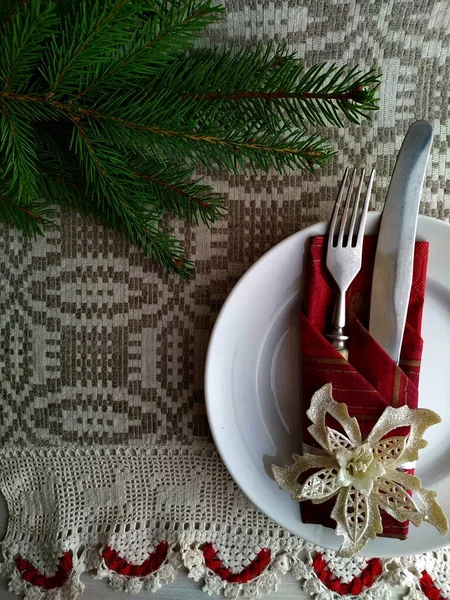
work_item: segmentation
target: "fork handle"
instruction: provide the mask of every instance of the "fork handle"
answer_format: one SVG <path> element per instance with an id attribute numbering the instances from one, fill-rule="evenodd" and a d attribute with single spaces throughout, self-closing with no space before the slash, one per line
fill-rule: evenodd
<path id="1" fill-rule="evenodd" d="M 346 341 L 347 343 L 348 337 L 343 332 L 343 328 L 333 326 L 330 332 L 324 335 L 338 351 L 345 360 L 348 360 L 348 351 Z"/>
<path id="2" fill-rule="evenodd" d="M 348 336 L 344 334 L 345 318 L 345 291 L 338 290 L 331 327 L 329 332 L 325 336 L 344 358 L 348 361 L 348 355 L 347 344 Z"/>

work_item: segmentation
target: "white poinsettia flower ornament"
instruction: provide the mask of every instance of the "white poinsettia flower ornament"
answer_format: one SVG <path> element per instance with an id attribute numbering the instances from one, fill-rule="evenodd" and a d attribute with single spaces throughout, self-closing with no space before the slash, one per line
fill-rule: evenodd
<path id="1" fill-rule="evenodd" d="M 336 496 L 336 501 L 330 516 L 337 522 L 336 533 L 345 537 L 338 554 L 344 557 L 354 556 L 372 539 L 383 532 L 380 508 L 400 522 L 411 521 L 416 527 L 424 520 L 435 526 L 442 535 L 448 532 L 448 522 L 446 516 L 436 500 L 436 492 L 422 487 L 420 479 L 401 470 L 402 465 L 418 460 L 419 450 L 428 444 L 422 437 L 427 428 L 442 421 L 436 413 L 427 409 L 411 409 L 405 405 L 399 408 L 387 407 L 367 437 L 363 441 L 357 419 L 349 416 L 346 404 L 335 401 L 332 396 L 332 384 L 327 384 L 314 394 L 307 415 L 313 424 L 307 429 L 323 449 L 323 454 L 293 455 L 294 462 L 291 466 L 284 468 L 272 465 L 272 471 L 280 487 L 289 492 L 296 501 L 310 500 L 317 505 Z M 342 433 L 326 425 L 326 415 L 333 417 L 342 428 Z M 303 484 L 298 481 L 301 473 L 317 469 Z M 410 430 L 407 435 L 388 435 L 395 430 L 406 427 Z M 408 491 L 414 492 L 413 498 Z"/>

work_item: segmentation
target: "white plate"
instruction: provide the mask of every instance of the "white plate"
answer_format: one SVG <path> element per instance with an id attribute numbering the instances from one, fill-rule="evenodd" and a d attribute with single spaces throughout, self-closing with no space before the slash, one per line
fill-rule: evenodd
<path id="1" fill-rule="evenodd" d="M 330 528 L 302 523 L 298 504 L 274 482 L 269 473 L 270 463 L 289 464 L 292 452 L 298 452 L 301 446 L 299 323 L 305 243 L 311 236 L 325 233 L 326 223 L 320 223 L 296 233 L 274 247 L 253 265 L 237 284 L 225 303 L 215 324 L 208 352 L 205 379 L 207 413 L 214 440 L 224 462 L 235 481 L 255 505 L 278 524 L 310 542 L 337 550 L 342 540 Z M 417 239 L 430 241 L 427 287 L 423 324 L 424 347 L 420 389 L 420 406 L 434 409 L 442 418 L 442 422 L 427 432 L 429 445 L 423 450 L 416 471 L 424 485 L 437 491 L 439 501 L 450 518 L 450 231 L 449 225 L 428 217 L 419 216 Z M 418 553 L 450 545 L 450 535 L 443 537 L 428 523 L 416 528 L 412 524 L 407 541 L 383 538 L 370 541 L 362 554 L 369 556 L 389 557 Z M 369 213 L 366 230 L 367 234 L 377 234 L 380 213 Z"/>

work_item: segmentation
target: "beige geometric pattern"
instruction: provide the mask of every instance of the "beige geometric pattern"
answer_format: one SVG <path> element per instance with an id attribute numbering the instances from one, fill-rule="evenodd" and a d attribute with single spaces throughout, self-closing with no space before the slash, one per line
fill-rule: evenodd
<path id="1" fill-rule="evenodd" d="M 252 263 L 275 244 L 297 230 L 328 216 L 344 166 L 363 166 L 378 169 L 372 207 L 381 208 L 397 152 L 408 126 L 416 119 L 428 118 L 435 127 L 435 136 L 420 212 L 448 221 L 450 216 L 449 96 L 450 92 L 450 10 L 447 1 L 425 0 L 337 0 L 274 1 L 227 0 L 225 20 L 209 28 L 199 45 L 239 46 L 271 41 L 287 43 L 310 65 L 324 61 L 375 68 L 383 73 L 380 110 L 369 123 L 327 130 L 338 153 L 329 166 L 313 175 L 302 172 L 251 176 L 212 172 L 207 178 L 227 200 L 228 211 L 212 228 L 192 227 L 180 222 L 171 224 L 184 241 L 189 257 L 196 261 L 197 275 L 190 283 L 175 277 L 168 278 L 150 261 L 145 259 L 121 237 L 73 213 L 59 215 L 60 226 L 49 231 L 46 238 L 28 242 L 17 232 L 2 225 L 0 239 L 0 371 L 2 379 L 0 409 L 0 442 L 36 444 L 189 443 L 208 436 L 203 394 L 203 368 L 209 335 L 217 313 L 233 285 Z"/>
<path id="2" fill-rule="evenodd" d="M 306 590 L 320 600 L 336 597 L 316 577 L 310 561 L 312 547 L 282 531 L 249 502 L 232 481 L 214 449 L 207 422 L 203 390 L 203 372 L 209 336 L 219 310 L 236 281 L 264 253 L 293 232 L 328 217 L 345 167 L 377 168 L 371 208 L 381 209 L 399 148 L 410 123 L 427 118 L 434 126 L 435 136 L 422 196 L 421 213 L 450 221 L 450 8 L 448 0 L 223 0 L 227 10 L 222 22 L 210 27 L 197 46 L 240 47 L 275 41 L 296 50 L 308 66 L 323 62 L 373 68 L 382 73 L 379 110 L 370 122 L 327 131 L 337 153 L 330 165 L 313 175 L 303 172 L 233 175 L 219 170 L 202 174 L 225 199 L 228 211 L 209 229 L 174 221 L 170 225 L 196 264 L 196 277 L 187 283 L 176 276 L 168 277 L 120 236 L 72 212 L 57 213 L 58 226 L 33 242 L 7 226 L 0 225 L 0 441 L 0 485 L 10 505 L 11 523 L 1 549 L 6 558 L 0 571 L 11 578 L 11 588 L 21 594 L 28 589 L 14 562 L 18 552 L 49 574 L 63 551 L 74 552 L 74 574 L 60 600 L 74 599 L 81 588 L 76 577 L 90 567 L 104 577 L 97 550 L 108 542 L 132 559 L 143 560 L 159 540 L 168 539 L 195 580 L 204 579 L 206 591 L 236 597 L 237 584 L 224 582 L 205 566 L 200 544 L 212 540 L 231 569 L 240 569 L 254 559 L 258 549 L 268 547 L 273 553 L 270 568 L 243 592 L 250 598 L 275 589 L 278 575 L 290 570 Z M 387 567 L 382 578 L 360 598 L 387 599 L 389 586 L 399 582 L 413 597 L 421 597 L 419 578 L 424 568 L 431 573 L 445 596 L 449 596 L 448 551 L 405 559 Z M 334 572 L 348 582 L 367 565 L 363 558 L 340 562 L 332 551 L 323 554 Z M 169 581 L 180 559 L 169 553 L 167 566 L 145 583 L 152 590 Z M 51 600 L 57 596 L 33 588 L 31 597 Z M 113 582 L 127 591 L 139 591 L 131 581 Z M 129 515 L 140 519 L 138 528 Z"/>

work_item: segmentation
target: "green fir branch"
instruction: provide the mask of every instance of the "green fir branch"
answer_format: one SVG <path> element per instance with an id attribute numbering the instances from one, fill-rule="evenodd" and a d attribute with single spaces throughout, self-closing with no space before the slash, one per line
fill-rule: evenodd
<path id="1" fill-rule="evenodd" d="M 186 220 L 197 225 L 200 220 L 207 224 L 215 222 L 218 216 L 223 213 L 223 199 L 212 190 L 211 186 L 205 185 L 199 180 L 193 180 L 193 169 L 181 169 L 175 165 L 161 164 L 153 162 L 137 165 L 134 174 L 145 183 L 145 192 L 150 194 L 153 203 L 163 211 L 167 211 L 173 215 Z"/>
<path id="2" fill-rule="evenodd" d="M 11 16 L 10 20 L 2 26 L 1 33 L 2 43 L 0 47 L 0 76 L 4 90 L 9 88 L 20 91 L 29 83 L 34 71 L 38 66 L 45 50 L 45 42 L 51 35 L 58 21 L 54 12 L 55 5 L 50 1 L 46 7 L 41 0 L 30 0 L 26 10 L 19 10 Z"/>
<path id="3" fill-rule="evenodd" d="M 228 169 L 234 172 L 244 171 L 249 167 L 254 171 L 260 168 L 266 170 L 272 167 L 282 172 L 289 168 L 305 168 L 312 169 L 316 166 L 325 164 L 333 153 L 326 141 L 316 134 L 305 136 L 303 131 L 289 134 L 282 130 L 283 135 L 255 131 L 251 129 L 249 133 L 244 125 L 237 131 L 205 130 L 192 132 L 183 128 L 171 129 L 128 121 L 93 111 L 88 114 L 92 118 L 110 123 L 109 132 L 114 143 L 119 145 L 126 134 L 138 137 L 145 135 L 148 148 L 162 160 L 171 156 L 190 162 L 194 161 L 202 163 L 209 168 L 217 167 Z"/>
<path id="4" fill-rule="evenodd" d="M 104 65 L 99 65 L 95 75 L 77 95 L 76 102 L 84 97 L 89 96 L 95 91 L 97 95 L 109 97 L 111 90 L 111 86 L 126 89 L 130 87 L 139 89 L 142 83 L 143 78 L 150 78 L 162 71 L 182 53 L 189 49 L 202 30 L 208 25 L 218 20 L 223 8 L 212 4 L 211 0 L 200 2 L 193 0 L 178 0 L 174 2 L 166 0 L 154 0 L 154 7 L 155 13 L 142 27 L 134 28 L 133 33 L 128 42 L 117 51 L 110 62 Z"/>
<path id="5" fill-rule="evenodd" d="M 168 78 L 153 85 L 171 89 L 174 95 L 178 94 L 186 98 L 193 98 L 200 102 L 199 112 L 204 111 L 204 101 L 221 104 L 221 110 L 225 117 L 234 114 L 237 119 L 257 117 L 261 123 L 270 124 L 273 129 L 278 130 L 280 120 L 288 127 L 305 128 L 308 124 L 322 127 L 330 125 L 343 126 L 345 120 L 357 123 L 378 109 L 376 94 L 379 78 L 373 70 L 363 74 L 358 68 L 351 69 L 324 64 L 307 69 L 295 54 L 280 46 L 273 52 L 270 46 L 264 51 L 260 48 L 253 50 L 247 48 L 237 53 L 228 52 L 221 54 L 213 50 L 202 51 L 181 59 L 167 74 Z"/>
<path id="6" fill-rule="evenodd" d="M 54 212 L 54 208 L 45 200 L 22 203 L 12 194 L 10 189 L 5 189 L 5 185 L 0 185 L 0 221 L 20 229 L 30 238 L 35 238 L 44 234 L 46 228 L 54 224 L 48 217 Z"/>
<path id="7" fill-rule="evenodd" d="M 138 0 L 108 0 L 103 3 L 81 3 L 75 13 L 68 13 L 63 24 L 63 33 L 61 37 L 53 38 L 48 53 L 48 68 L 44 71 L 44 75 L 50 86 L 48 97 L 60 93 L 78 91 L 80 84 L 91 76 L 96 76 L 102 63 L 110 63 L 112 54 L 117 53 L 117 48 L 125 42 L 130 36 L 129 30 L 135 23 L 134 18 L 142 7 Z"/>
<path id="8" fill-rule="evenodd" d="M 128 120 L 120 117 L 90 109 L 80 108 L 47 98 L 31 97 L 13 98 L 12 94 L 8 94 L 9 99 L 32 104 L 36 102 L 54 106 L 56 110 L 65 112 L 72 120 L 78 132 L 78 142 L 82 141 L 84 134 L 84 126 L 80 123 L 84 119 L 89 120 L 90 126 L 94 126 L 94 121 L 107 122 L 109 129 L 99 128 L 115 145 L 128 144 L 129 136 L 135 134 L 135 139 L 142 139 L 142 134 L 146 134 L 146 143 L 155 153 L 164 152 L 163 156 L 169 156 L 174 153 L 185 159 L 188 155 L 209 167 L 218 166 L 236 171 L 250 167 L 254 170 L 261 168 L 265 170 L 273 167 L 283 172 L 288 168 L 313 168 L 318 165 L 323 165 L 333 154 L 326 141 L 315 134 L 306 137 L 304 131 L 289 134 L 286 127 L 280 126 L 276 134 L 262 130 L 260 126 L 256 127 L 241 124 L 239 131 L 223 131 L 219 129 L 196 131 L 193 126 L 174 129 Z M 91 152 L 89 157 L 95 162 L 95 155 Z M 103 174 L 100 168 L 98 174 Z M 0 100 L 4 94 L 0 93 Z M 80 143 L 77 148 L 81 150 Z"/>
<path id="9" fill-rule="evenodd" d="M 143 254 L 152 258 L 162 265 L 169 272 L 177 273 L 183 277 L 190 277 L 193 273 L 193 263 L 187 260 L 180 242 L 168 234 L 159 230 L 157 225 L 161 214 L 166 211 L 176 214 L 176 210 L 172 210 L 178 202 L 174 199 L 169 202 L 166 197 L 164 203 L 154 198 L 155 210 L 147 210 L 150 205 L 142 187 L 140 195 L 138 186 L 135 188 L 142 206 L 132 207 L 132 222 L 130 227 L 128 216 L 124 219 L 112 212 L 107 213 L 99 210 L 99 197 L 97 193 L 83 188 L 83 179 L 81 174 L 74 166 L 72 169 L 60 164 L 49 156 L 44 166 L 38 168 L 42 176 L 41 181 L 42 191 L 47 198 L 52 198 L 54 202 L 91 217 L 110 228 L 122 231 Z M 147 181 L 144 175 L 140 174 L 136 176 L 136 182 Z"/>
<path id="10" fill-rule="evenodd" d="M 212 223 L 224 210 L 223 200 L 194 175 L 197 164 L 239 172 L 298 169 L 314 170 L 327 163 L 334 153 L 327 138 L 311 128 L 361 121 L 377 109 L 378 74 L 332 65 L 318 65 L 308 68 L 283 46 L 232 51 L 188 51 L 206 26 L 218 19 L 223 9 L 209 0 L 43 0 L 3 0 L 0 9 L 0 220 L 23 229 L 29 235 L 43 233 L 54 205 L 67 206 L 125 234 L 137 248 L 163 265 L 167 271 L 190 277 L 193 265 L 185 258 L 181 243 L 161 228 L 162 217 L 167 214 L 193 222 Z"/>
<path id="11" fill-rule="evenodd" d="M 37 157 L 36 150 L 36 144 L 33 128 L 31 124 L 16 114 L 15 107 L 4 100 L 0 100 L 0 162 L 3 172 L 3 178 L 10 177 L 12 187 L 17 187 L 18 200 L 22 202 L 35 197 L 36 189 L 36 177 L 37 173 L 36 166 Z"/>
<path id="12" fill-rule="evenodd" d="M 192 263 L 186 259 L 180 242 L 168 234 L 159 230 L 157 224 L 164 211 L 158 210 L 151 206 L 136 183 L 139 179 L 126 163 L 121 154 L 98 139 L 78 123 L 74 123 L 73 146 L 79 160 L 89 186 L 93 191 L 92 197 L 101 211 L 104 222 L 113 228 L 126 233 L 131 242 L 146 255 L 161 263 L 167 271 L 186 276 L 192 275 Z"/>
<path id="13" fill-rule="evenodd" d="M 18 12 L 22 9 L 24 5 L 28 4 L 29 0 L 3 0 L 0 4 L 0 33 L 4 26 L 10 22 Z"/>

